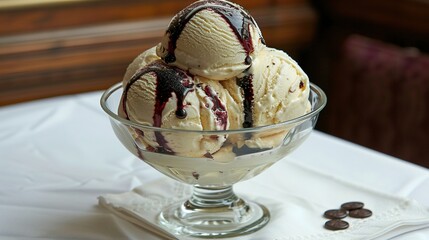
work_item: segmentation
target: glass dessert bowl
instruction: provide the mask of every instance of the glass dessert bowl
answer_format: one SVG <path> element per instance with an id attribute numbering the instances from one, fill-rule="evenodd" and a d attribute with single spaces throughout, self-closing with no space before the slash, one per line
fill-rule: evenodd
<path id="1" fill-rule="evenodd" d="M 101 106 L 108 115 L 114 132 L 123 145 L 133 154 L 163 174 L 180 182 L 193 185 L 193 194 L 188 200 L 166 207 L 159 215 L 159 224 L 168 231 L 176 235 L 180 235 L 210 238 L 239 236 L 257 231 L 269 222 L 270 216 L 268 209 L 260 204 L 244 200 L 234 194 L 233 188 L 234 184 L 254 177 L 280 160 L 299 146 L 309 135 L 315 126 L 319 114 L 326 104 L 327 99 L 325 93 L 317 86 L 312 83 L 309 98 L 311 105 L 311 111 L 304 115 L 281 123 L 265 126 L 234 130 L 216 131 L 203 131 L 159 128 L 135 123 L 121 117 L 117 113 L 118 107 L 122 93 L 122 84 L 116 84 L 104 92 L 101 98 Z M 169 142 L 169 146 L 174 146 L 174 151 L 161 142 Z"/>

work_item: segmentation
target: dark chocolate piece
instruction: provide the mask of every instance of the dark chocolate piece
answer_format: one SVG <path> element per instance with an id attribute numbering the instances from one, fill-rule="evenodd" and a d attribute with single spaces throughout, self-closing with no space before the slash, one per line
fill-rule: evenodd
<path id="1" fill-rule="evenodd" d="M 371 210 L 362 208 L 363 209 L 358 209 L 349 211 L 349 216 L 353 218 L 367 218 L 371 216 L 372 216 L 372 212 Z"/>
<path id="2" fill-rule="evenodd" d="M 355 201 L 351 202 L 348 202 L 344 203 L 341 205 L 341 209 L 347 210 L 351 210 L 360 209 L 364 207 L 364 203 Z"/>
<path id="3" fill-rule="evenodd" d="M 348 213 L 346 210 L 336 209 L 331 209 L 333 210 L 328 210 L 324 212 L 324 217 L 325 217 L 329 219 L 342 219 L 346 217 L 347 217 Z"/>
<path id="4" fill-rule="evenodd" d="M 349 223 L 345 221 L 338 219 L 332 219 L 334 220 L 330 220 L 325 223 L 324 227 L 327 229 L 335 231 L 338 230 L 343 230 L 348 228 L 349 227 Z"/>

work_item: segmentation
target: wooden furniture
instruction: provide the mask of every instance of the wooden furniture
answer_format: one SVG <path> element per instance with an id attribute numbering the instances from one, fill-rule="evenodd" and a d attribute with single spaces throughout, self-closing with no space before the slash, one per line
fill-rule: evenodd
<path id="1" fill-rule="evenodd" d="M 302 63 L 313 82 L 317 83 L 328 93 L 328 104 L 321 116 L 318 126 L 320 130 L 365 146 L 424 166 L 429 167 L 429 156 L 426 152 L 429 138 L 429 75 L 427 70 L 429 66 L 429 1 L 409 0 L 362 0 L 358 1 L 346 0 L 328 0 L 324 1 L 314 1 L 320 16 L 318 33 L 312 45 L 305 52 Z"/>
<path id="2" fill-rule="evenodd" d="M 3 105 L 52 96 L 104 89 L 116 82 L 120 81 L 127 66 L 140 52 L 157 44 L 164 32 L 172 16 L 193 1 L 159 0 L 126 0 L 122 1 L 110 0 L 86 0 L 44 5 L 34 5 L 10 7 L 0 7 L 0 21 L 3 25 L 0 29 L 0 105 Z M 306 0 L 265 0 L 251 1 L 239 0 L 235 1 L 248 9 L 257 21 L 269 45 L 285 49 L 291 54 L 295 54 L 308 45 L 313 37 L 316 26 L 316 13 Z"/>

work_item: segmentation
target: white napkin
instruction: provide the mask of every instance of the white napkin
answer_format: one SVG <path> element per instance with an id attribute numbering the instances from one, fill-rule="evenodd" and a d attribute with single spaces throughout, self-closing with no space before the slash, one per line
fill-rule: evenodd
<path id="1" fill-rule="evenodd" d="M 236 194 L 246 199 L 259 202 L 269 208 L 271 213 L 271 220 L 266 227 L 255 233 L 235 239 L 311 240 L 324 239 L 337 240 L 341 239 L 354 240 L 379 240 L 388 239 L 410 231 L 429 227 L 429 210 L 413 200 L 400 198 L 381 193 L 355 183 L 351 183 L 288 160 L 282 160 L 261 175 L 250 180 L 235 185 Z M 148 182 L 130 192 L 119 194 L 107 194 L 99 197 L 99 204 L 119 216 L 152 232 L 167 239 L 179 239 L 157 225 L 156 216 L 163 207 L 177 201 L 186 199 L 191 193 L 192 188 L 167 178 L 163 178 L 152 182 Z M 349 217 L 343 219 L 350 224 L 349 229 L 337 231 L 326 230 L 323 226 L 327 220 L 323 216 L 324 210 L 339 208 L 341 204 L 349 201 L 360 201 L 365 203 L 365 208 L 372 210 L 374 216 L 364 219 L 356 219 Z"/>

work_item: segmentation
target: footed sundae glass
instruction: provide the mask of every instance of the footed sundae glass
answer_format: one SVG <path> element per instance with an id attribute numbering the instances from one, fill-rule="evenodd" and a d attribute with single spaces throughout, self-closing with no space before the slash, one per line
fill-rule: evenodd
<path id="1" fill-rule="evenodd" d="M 167 129 L 139 124 L 120 117 L 117 112 L 122 92 L 121 84 L 116 84 L 104 92 L 101 98 L 101 105 L 103 109 L 109 116 L 111 124 L 116 135 L 123 145 L 133 154 L 163 174 L 180 182 L 193 185 L 193 193 L 188 200 L 174 204 L 163 209 L 158 216 L 159 225 L 175 235 L 207 238 L 230 237 L 252 233 L 262 228 L 269 222 L 270 214 L 267 208 L 261 204 L 245 200 L 235 194 L 233 190 L 234 184 L 254 177 L 268 168 L 298 147 L 309 135 L 316 124 L 319 113 L 326 104 L 327 98 L 323 91 L 317 86 L 312 83 L 309 98 L 312 107 L 310 112 L 299 117 L 280 123 L 266 126 L 220 131 L 201 131 L 178 129 Z M 185 149 L 184 151 L 174 152 L 164 148 L 155 142 L 161 138 L 174 145 L 176 149 Z M 202 147 L 194 151 L 190 150 L 196 142 Z M 214 151 L 204 153 L 205 147 Z"/>

